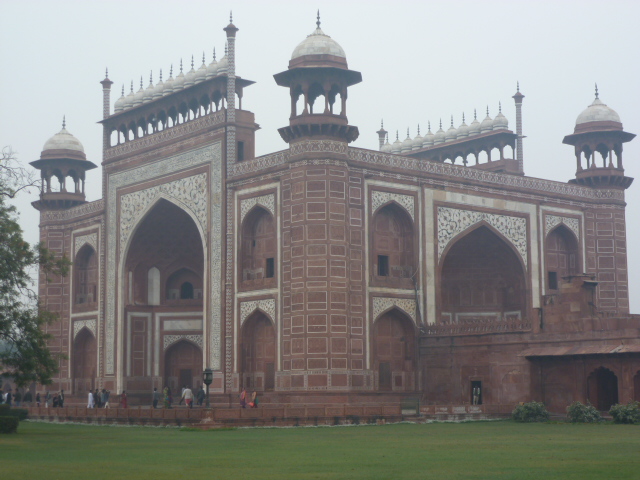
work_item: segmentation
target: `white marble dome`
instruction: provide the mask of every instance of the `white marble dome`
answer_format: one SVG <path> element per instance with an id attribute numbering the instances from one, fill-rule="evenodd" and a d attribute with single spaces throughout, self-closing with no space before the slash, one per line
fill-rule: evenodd
<path id="1" fill-rule="evenodd" d="M 135 93 L 134 95 L 133 89 L 133 85 L 131 85 L 131 89 L 129 94 L 125 97 L 125 101 L 123 105 L 123 109 L 127 109 L 132 107 L 134 103 Z"/>
<path id="2" fill-rule="evenodd" d="M 424 141 L 424 138 L 420 135 L 419 131 L 417 135 L 413 140 L 412 143 L 412 150 L 418 150 L 422 148 L 422 145 Z"/>
<path id="3" fill-rule="evenodd" d="M 612 109 L 605 104 L 597 97 L 596 97 L 592 104 L 579 114 L 576 120 L 576 126 L 586 123 L 608 121 L 621 123 L 621 120 L 617 112 Z"/>
<path id="4" fill-rule="evenodd" d="M 493 123 L 493 130 L 504 130 L 508 129 L 508 122 L 507 118 L 503 115 L 501 111 L 499 111 L 498 115 L 494 118 Z"/>
<path id="5" fill-rule="evenodd" d="M 402 142 L 401 148 L 401 152 L 403 153 L 411 151 L 413 147 L 413 142 L 409 135 L 410 134 L 407 134 L 407 138 Z"/>
<path id="6" fill-rule="evenodd" d="M 122 94 L 120 98 L 114 103 L 114 112 L 117 113 L 121 111 L 125 108 L 126 100 L 126 98 L 124 94 L 124 85 L 122 88 Z"/>
<path id="7" fill-rule="evenodd" d="M 172 75 L 172 71 L 170 71 L 170 77 L 164 82 L 163 95 L 167 95 L 171 93 L 174 89 L 174 79 Z"/>
<path id="8" fill-rule="evenodd" d="M 451 125 L 445 134 L 445 141 L 447 142 L 452 141 L 456 139 L 458 134 L 456 127 L 454 127 L 452 123 Z"/>
<path id="9" fill-rule="evenodd" d="M 441 125 L 440 126 L 439 130 L 435 133 L 434 138 L 434 145 L 444 143 L 445 139 L 445 133 Z"/>
<path id="10" fill-rule="evenodd" d="M 425 134 L 423 144 L 423 148 L 433 146 L 435 137 L 433 133 L 431 131 L 429 126 L 428 132 Z"/>
<path id="11" fill-rule="evenodd" d="M 474 114 L 474 119 L 469 126 L 469 136 L 473 136 L 479 134 L 481 129 L 481 128 L 480 124 Z"/>
<path id="12" fill-rule="evenodd" d="M 463 116 L 463 119 L 462 124 L 458 127 L 457 132 L 457 138 L 465 138 L 469 136 L 469 131 L 470 129 L 465 122 Z"/>
<path id="13" fill-rule="evenodd" d="M 44 152 L 48 150 L 70 150 L 84 153 L 84 148 L 80 141 L 66 130 L 65 124 L 63 121 L 63 127 L 61 131 L 49 139 L 44 145 L 42 151 Z"/>
<path id="14" fill-rule="evenodd" d="M 402 147 L 402 143 L 399 139 L 395 139 L 397 140 L 392 144 L 391 149 L 391 153 L 397 154 L 401 152 Z"/>
<path id="15" fill-rule="evenodd" d="M 315 31 L 302 41 L 294 50 L 291 57 L 291 60 L 308 55 L 331 55 L 346 58 L 346 55 L 342 47 L 334 40 L 323 32 L 319 26 L 318 26 Z"/>
<path id="16" fill-rule="evenodd" d="M 483 133 L 493 130 L 493 121 L 489 115 L 488 111 L 487 110 L 487 115 L 484 120 L 480 123 L 480 132 Z"/>

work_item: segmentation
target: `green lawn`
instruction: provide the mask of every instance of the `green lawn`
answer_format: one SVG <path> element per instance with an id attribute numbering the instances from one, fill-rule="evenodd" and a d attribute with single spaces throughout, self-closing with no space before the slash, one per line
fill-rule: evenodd
<path id="1" fill-rule="evenodd" d="M 192 431 L 172 428 L 89 426 L 21 422 L 18 435 L 0 435 L 0 468 L 3 478 L 83 480 L 116 479 L 256 479 L 457 479 L 461 478 L 522 479 L 640 479 L 640 426 L 613 425 L 519 424 L 508 421 L 454 424 L 405 424 L 374 426 Z"/>

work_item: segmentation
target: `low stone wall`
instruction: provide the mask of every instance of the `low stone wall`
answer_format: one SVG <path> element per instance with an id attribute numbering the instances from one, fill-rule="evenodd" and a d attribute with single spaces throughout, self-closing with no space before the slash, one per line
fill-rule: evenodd
<path id="1" fill-rule="evenodd" d="M 97 409 L 89 409 L 85 407 L 72 407 L 56 408 L 34 407 L 28 408 L 30 419 L 53 422 L 72 422 L 92 424 L 119 424 L 161 426 L 227 427 L 242 426 L 297 426 L 363 424 L 394 422 L 406 420 L 418 421 L 437 420 L 446 421 L 477 420 L 495 418 L 505 418 L 510 415 L 512 407 L 499 405 L 465 406 L 443 406 L 433 405 L 421 406 L 419 416 L 413 411 L 403 410 L 400 405 L 322 405 L 276 406 L 269 405 L 253 409 L 231 408 L 192 408 L 178 407 L 169 409 L 144 407 Z"/>

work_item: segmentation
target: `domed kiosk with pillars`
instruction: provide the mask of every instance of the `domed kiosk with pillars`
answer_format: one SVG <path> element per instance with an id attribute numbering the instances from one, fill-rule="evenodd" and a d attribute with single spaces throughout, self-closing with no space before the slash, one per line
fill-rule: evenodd
<path id="1" fill-rule="evenodd" d="M 96 168 L 95 164 L 87 160 L 83 146 L 79 140 L 67 131 L 65 118 L 63 119 L 62 130 L 52 137 L 44 144 L 40 159 L 29 163 L 41 171 L 42 185 L 40 199 L 33 202 L 33 206 L 39 210 L 46 210 L 65 209 L 85 203 L 85 175 L 86 171 Z M 67 189 L 67 178 L 71 178 L 73 185 L 73 189 Z M 52 178 L 57 179 L 58 185 L 52 185 Z"/>
<path id="2" fill-rule="evenodd" d="M 598 98 L 578 118 L 575 130 L 564 142 L 574 146 L 579 170 L 571 183 L 524 176 L 522 112 L 524 96 L 518 87 L 511 107 L 498 97 L 485 115 L 443 115 L 446 125 L 425 121 L 391 144 L 382 125 L 370 148 L 354 147 L 360 130 L 347 121 L 348 88 L 362 81 L 361 73 L 349 69 L 344 49 L 322 30 L 318 27 L 294 49 L 287 69 L 273 78 L 291 93 L 289 124 L 279 129 L 283 150 L 255 156 L 255 115 L 241 104 L 244 89 L 254 83 L 237 75 L 236 26 L 231 22 L 224 28 L 225 56 L 183 71 L 182 65 L 159 82 L 119 96 L 112 110 L 109 78 L 103 79 L 103 199 L 85 203 L 83 174 L 96 165 L 86 160 L 81 144 L 64 129 L 49 141 L 34 166 L 42 171 L 43 191 L 34 206 L 40 210 L 40 236 L 46 247 L 74 259 L 70 277 L 51 279 L 41 300 L 60 314 L 50 346 L 66 356 L 51 388 L 80 395 L 89 387 L 126 391 L 132 404 L 148 402 L 152 388 L 197 386 L 206 370 L 214 406 L 229 406 L 243 388 L 259 392 L 262 406 L 331 405 L 416 405 L 433 414 L 509 414 L 515 403 L 538 399 L 560 413 L 575 399 L 607 407 L 608 399 L 640 400 L 640 318 L 629 313 L 624 189 L 632 183 L 622 168 L 622 145 L 635 136 L 623 131 L 619 116 Z M 515 111 L 515 133 L 506 118 Z M 64 181 L 68 176 L 76 183 L 72 193 Z M 481 405 L 469 405 L 478 389 Z"/>
<path id="3" fill-rule="evenodd" d="M 595 99 L 577 118 L 574 133 L 564 137 L 563 143 L 574 146 L 577 165 L 576 178 L 571 180 L 571 182 L 594 187 L 618 187 L 626 189 L 631 185 L 633 179 L 625 176 L 622 158 L 623 144 L 632 140 L 636 135 L 624 131 L 622 123 L 618 114 L 600 100 L 596 84 Z M 599 160 L 595 154 L 599 154 Z M 597 165 L 601 161 L 601 166 Z"/>

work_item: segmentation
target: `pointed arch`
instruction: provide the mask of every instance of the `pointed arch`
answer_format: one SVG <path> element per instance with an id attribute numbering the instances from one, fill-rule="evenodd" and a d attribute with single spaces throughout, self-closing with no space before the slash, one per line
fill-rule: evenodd
<path id="1" fill-rule="evenodd" d="M 396 306 L 376 318 L 372 330 L 373 366 L 376 377 L 376 389 L 382 391 L 410 391 L 416 388 L 417 337 L 415 325 L 407 314 Z"/>
<path id="2" fill-rule="evenodd" d="M 550 230 L 545 239 L 544 248 L 545 255 L 546 283 L 547 289 L 552 290 L 558 290 L 564 277 L 578 274 L 580 269 L 579 241 L 574 232 L 563 223 L 559 223 Z"/>
<path id="3" fill-rule="evenodd" d="M 271 319 L 257 308 L 247 319 L 241 327 L 241 342 L 239 350 L 239 368 L 243 387 L 259 390 L 273 390 L 275 386 L 275 376 L 277 348 L 276 341 L 276 332 Z"/>
<path id="4" fill-rule="evenodd" d="M 78 329 L 77 335 L 74 336 L 72 354 L 72 388 L 75 393 L 84 392 L 95 387 L 95 383 L 97 375 L 97 342 L 95 336 L 88 326 L 85 325 Z"/>
<path id="5" fill-rule="evenodd" d="M 86 240 L 83 245 L 78 249 L 74 259 L 73 268 L 74 278 L 73 291 L 74 289 L 73 300 L 74 305 L 96 305 L 98 294 L 97 290 L 98 284 L 98 263 L 97 254 L 93 246 Z"/>
<path id="6" fill-rule="evenodd" d="M 164 384 L 170 387 L 173 392 L 180 392 L 181 386 L 187 386 L 192 388 L 199 383 L 201 383 L 203 367 L 203 355 L 202 346 L 187 338 L 180 338 L 165 349 L 163 358 L 164 364 Z"/>
<path id="7" fill-rule="evenodd" d="M 275 286 L 276 282 L 277 246 L 277 236 L 275 216 L 265 207 L 257 203 L 249 208 L 240 226 L 240 244 L 238 262 L 238 274 L 242 288 L 253 288 Z"/>
<path id="8" fill-rule="evenodd" d="M 439 269 L 439 280 L 437 290 L 440 322 L 457 323 L 514 320 L 526 317 L 528 310 L 528 286 L 525 266 L 520 255 L 513 245 L 490 225 L 479 222 L 458 235 L 446 248 Z"/>
<path id="9" fill-rule="evenodd" d="M 380 200 L 380 208 L 376 210 L 372 217 L 370 232 L 371 257 L 370 261 L 374 282 L 381 284 L 397 287 L 411 288 L 414 284 L 417 260 L 417 237 L 415 225 L 406 208 L 400 205 L 393 199 L 387 199 L 386 203 Z"/>

